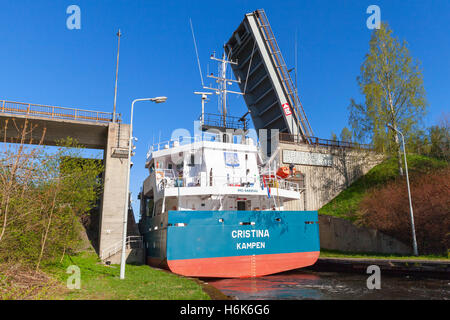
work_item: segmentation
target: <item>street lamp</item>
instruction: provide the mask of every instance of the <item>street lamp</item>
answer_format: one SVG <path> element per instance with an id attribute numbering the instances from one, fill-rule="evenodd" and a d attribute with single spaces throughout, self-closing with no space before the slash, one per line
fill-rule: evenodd
<path id="1" fill-rule="evenodd" d="M 162 103 L 166 101 L 168 97 L 157 97 L 153 98 L 148 98 L 136 99 L 132 101 L 131 108 L 131 114 L 129 134 L 128 156 L 127 167 L 127 187 L 126 192 L 124 212 L 123 221 L 123 231 L 122 250 L 120 270 L 120 279 L 124 279 L 125 277 L 126 248 L 127 224 L 128 213 L 129 197 L 130 170 L 131 162 L 132 138 L 133 140 L 132 134 L 132 130 L 134 103 L 140 101 L 149 101 L 157 103 Z"/>
<path id="2" fill-rule="evenodd" d="M 418 251 L 416 238 L 414 222 L 413 210 L 411 196 L 409 180 L 408 173 L 407 161 L 406 156 L 406 152 L 404 138 L 403 133 L 396 129 L 391 125 L 389 123 L 387 126 L 396 132 L 401 135 L 403 148 L 404 157 L 405 165 L 406 176 L 408 192 L 410 211 L 410 216 L 412 232 L 413 240 L 413 245 L 414 255 L 418 257 Z"/>

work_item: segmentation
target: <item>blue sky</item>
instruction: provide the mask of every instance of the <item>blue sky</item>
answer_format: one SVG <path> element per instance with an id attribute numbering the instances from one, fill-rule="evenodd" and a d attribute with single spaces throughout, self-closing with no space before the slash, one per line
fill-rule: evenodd
<path id="1" fill-rule="evenodd" d="M 396 36 L 407 41 L 413 57 L 420 60 L 423 72 L 429 112 L 423 123 L 428 126 L 436 123 L 443 112 L 450 111 L 450 0 L 422 1 L 233 1 L 184 1 L 118 0 L 114 1 L 72 0 L 42 0 L 38 1 L 0 0 L 0 99 L 106 111 L 112 111 L 113 105 L 117 41 L 116 32 L 120 27 L 124 35 L 121 44 L 117 107 L 125 122 L 129 122 L 130 104 L 134 98 L 168 96 L 165 104 L 141 103 L 135 105 L 134 134 L 139 138 L 131 178 L 131 190 L 135 196 L 147 174 L 144 165 L 148 145 L 160 138 L 167 140 L 175 128 L 186 128 L 192 131 L 192 121 L 200 115 L 200 99 L 192 92 L 201 89 L 201 84 L 189 22 L 192 18 L 204 77 L 208 63 L 211 71 L 217 67 L 208 59 L 212 51 L 221 52 L 221 48 L 242 20 L 245 13 L 261 8 L 265 10 L 288 67 L 295 65 L 294 49 L 295 33 L 298 29 L 298 79 L 300 97 L 316 137 L 330 138 L 332 132 L 339 133 L 347 123 L 350 97 L 362 102 L 356 81 L 363 58 L 367 51 L 371 32 L 366 26 L 368 5 L 375 4 L 381 8 L 381 19 L 389 23 Z M 66 29 L 66 8 L 73 3 L 81 8 L 81 30 Z M 241 96 L 230 98 L 230 113 L 240 116 L 247 111 Z M 208 111 L 214 112 L 218 109 L 214 100 L 206 106 Z"/>

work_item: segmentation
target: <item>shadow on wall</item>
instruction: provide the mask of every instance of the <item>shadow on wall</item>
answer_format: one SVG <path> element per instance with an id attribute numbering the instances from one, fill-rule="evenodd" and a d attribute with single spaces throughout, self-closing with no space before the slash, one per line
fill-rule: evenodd
<path id="1" fill-rule="evenodd" d="M 89 215 L 84 219 L 83 224 L 87 237 L 90 243 L 94 249 L 97 254 L 99 254 L 99 227 L 100 211 L 98 206 L 96 206 L 96 207 L 92 209 Z"/>
<path id="2" fill-rule="evenodd" d="M 363 150 L 359 150 L 358 153 L 352 152 L 344 148 L 339 148 L 333 153 L 335 160 L 333 164 L 333 168 L 337 175 L 333 177 L 324 175 L 323 182 L 320 186 L 313 188 L 313 192 L 320 194 L 320 201 L 323 205 L 329 202 L 341 192 L 347 188 L 356 180 L 364 174 L 363 166 L 369 168 L 377 163 L 373 160 L 373 156 L 368 152 Z"/>

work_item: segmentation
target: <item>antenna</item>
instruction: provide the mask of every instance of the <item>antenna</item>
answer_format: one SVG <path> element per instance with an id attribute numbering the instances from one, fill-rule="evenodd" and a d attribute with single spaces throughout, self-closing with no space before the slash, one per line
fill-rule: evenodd
<path id="1" fill-rule="evenodd" d="M 119 61 L 120 43 L 120 38 L 122 34 L 121 33 L 119 28 L 117 35 L 118 37 L 118 44 L 117 57 L 116 70 L 115 89 L 114 97 L 113 114 L 113 122 L 115 122 L 116 112 L 116 106 L 117 88 L 118 75 Z"/>
<path id="2" fill-rule="evenodd" d="M 297 59 L 298 61 L 297 45 L 298 47 L 297 40 L 297 29 L 296 27 L 295 34 L 295 42 L 294 40 L 295 46 L 294 50 L 295 58 L 295 74 L 294 72 L 295 80 L 295 92 L 298 97 L 297 75 L 297 71 L 298 65 Z M 294 126 L 294 120 L 292 116 L 292 126 Z M 300 139 L 300 134 L 299 137 Z"/>
<path id="3" fill-rule="evenodd" d="M 192 33 L 194 45 L 197 59 L 199 71 L 201 79 L 201 83 L 203 87 L 204 85 L 202 73 L 199 57 L 197 48 L 196 41 L 194 33 L 194 31 L 191 18 L 190 19 L 190 25 Z"/>
<path id="4" fill-rule="evenodd" d="M 297 54 L 298 49 L 298 45 L 297 40 L 298 36 L 297 33 L 298 29 L 296 27 L 295 38 L 295 85 L 297 93 L 298 94 L 297 77 L 298 61 L 298 52 Z"/>

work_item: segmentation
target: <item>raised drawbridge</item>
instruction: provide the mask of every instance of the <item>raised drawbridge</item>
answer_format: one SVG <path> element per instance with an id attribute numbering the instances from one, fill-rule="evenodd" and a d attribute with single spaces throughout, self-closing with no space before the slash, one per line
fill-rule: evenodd
<path id="1" fill-rule="evenodd" d="M 280 132 L 295 136 L 297 141 L 308 142 L 313 133 L 284 60 L 273 33 L 264 10 L 259 10 L 246 14 L 244 19 L 225 45 L 225 51 L 229 59 L 238 62 L 231 65 L 235 78 L 240 80 L 239 86 L 253 121 L 255 128 L 259 135 L 260 129 L 278 129 Z"/>

